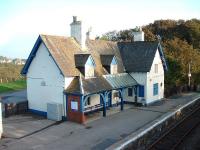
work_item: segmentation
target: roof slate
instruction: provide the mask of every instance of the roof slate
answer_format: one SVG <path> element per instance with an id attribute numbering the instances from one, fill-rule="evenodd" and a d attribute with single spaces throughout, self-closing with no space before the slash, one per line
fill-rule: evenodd
<path id="1" fill-rule="evenodd" d="M 75 66 L 78 67 L 84 67 L 90 55 L 91 54 L 75 54 L 74 56 L 75 62 Z"/>
<path id="2" fill-rule="evenodd" d="M 29 66 L 36 53 L 40 43 L 43 42 L 47 48 L 50 54 L 59 68 L 62 73 L 65 77 L 71 76 L 75 77 L 71 83 L 65 91 L 65 92 L 72 93 L 84 94 L 96 93 L 101 91 L 130 86 L 138 84 L 130 75 L 123 72 L 149 72 L 154 59 L 155 54 L 159 44 L 158 42 L 146 42 L 142 41 L 134 42 L 115 42 L 100 40 L 86 40 L 87 51 L 82 51 L 80 46 L 74 38 L 69 38 L 62 36 L 40 35 L 22 71 L 23 74 L 26 74 Z M 79 67 L 83 68 L 87 60 L 90 55 L 91 55 L 95 63 L 95 77 L 93 78 L 85 79 L 81 74 Z M 110 65 L 114 56 L 117 59 L 118 75 L 110 75 L 108 71 L 102 66 L 106 66 Z"/>
<path id="3" fill-rule="evenodd" d="M 101 77 L 97 77 L 91 78 L 86 79 L 81 76 L 79 77 L 75 77 L 71 83 L 67 88 L 65 91 L 67 93 L 73 93 L 87 95 L 87 94 L 98 93 L 103 91 L 110 90 L 112 89 L 111 85 L 107 82 L 105 78 Z M 80 89 L 82 88 L 82 90 Z M 81 86 L 82 84 L 82 87 Z"/>
<path id="4" fill-rule="evenodd" d="M 124 66 L 127 72 L 149 72 L 155 56 L 156 51 L 158 47 L 158 42 L 137 41 L 135 42 L 122 42 L 118 43 L 118 45 L 122 59 Z"/>
<path id="5" fill-rule="evenodd" d="M 113 59 L 114 55 L 103 55 L 101 54 L 100 56 L 101 62 L 103 66 L 110 66 L 111 63 Z"/>

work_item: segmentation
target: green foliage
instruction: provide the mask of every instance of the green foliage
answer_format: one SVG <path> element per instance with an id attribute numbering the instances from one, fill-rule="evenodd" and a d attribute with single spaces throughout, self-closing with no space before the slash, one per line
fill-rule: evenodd
<path id="1" fill-rule="evenodd" d="M 174 86 L 184 85 L 188 83 L 188 68 L 189 63 L 191 64 L 192 84 L 200 84 L 200 20 L 196 19 L 186 20 L 188 21 L 180 20 L 157 20 L 153 23 L 150 24 L 143 27 L 143 31 L 145 32 L 145 41 L 153 41 L 157 40 L 157 34 L 161 37 L 162 44 L 166 58 L 167 58 L 169 70 L 166 74 L 165 82 L 167 87 Z M 137 29 L 131 29 L 129 30 L 124 30 L 117 32 L 109 32 L 109 38 L 105 38 L 106 40 L 117 41 L 131 41 L 133 37 L 131 36 L 131 32 Z"/>
<path id="2" fill-rule="evenodd" d="M 19 80 L 12 82 L 8 83 L 4 83 L 0 84 L 0 93 L 12 91 L 20 90 L 21 89 L 25 89 L 26 87 L 26 81 L 24 80 Z"/>
<path id="3" fill-rule="evenodd" d="M 5 64 L 0 64 L 0 83 L 5 83 L 17 80 L 23 79 L 23 78 L 20 74 L 21 70 L 23 66 L 24 65 L 17 65 L 10 63 L 3 63 Z"/>

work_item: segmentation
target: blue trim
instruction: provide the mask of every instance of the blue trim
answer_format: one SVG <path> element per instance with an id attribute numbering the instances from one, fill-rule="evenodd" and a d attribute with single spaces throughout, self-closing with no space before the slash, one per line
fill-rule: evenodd
<path id="1" fill-rule="evenodd" d="M 68 95 L 64 96 L 66 97 L 66 111 L 65 109 L 66 113 L 66 117 L 67 119 L 68 111 Z"/>
<path id="2" fill-rule="evenodd" d="M 156 84 L 153 84 L 153 93 L 154 97 L 156 95 L 158 95 L 158 83 L 154 83 Z"/>
<path id="3" fill-rule="evenodd" d="M 30 66 L 31 63 L 36 55 L 37 52 L 39 47 L 42 42 L 42 39 L 40 35 L 39 36 L 37 39 L 35 45 L 34 43 L 34 47 L 33 47 L 31 52 L 23 68 L 21 72 L 22 75 L 26 75 Z M 52 56 L 49 50 L 44 42 L 43 42 L 45 46 L 48 51 L 50 58 L 51 56 L 53 60 L 60 71 L 61 74 L 64 75 L 58 64 L 57 64 L 55 60 Z"/>
<path id="4" fill-rule="evenodd" d="M 117 61 L 115 55 L 112 60 L 111 65 L 117 65 Z"/>
<path id="5" fill-rule="evenodd" d="M 139 87 L 139 95 L 137 96 L 141 97 L 144 97 L 144 86 L 142 85 L 137 86 Z"/>
<path id="6" fill-rule="evenodd" d="M 68 93 L 64 92 L 64 93 L 67 97 L 69 95 L 76 96 L 82 96 L 82 94 L 76 93 Z"/>
<path id="7" fill-rule="evenodd" d="M 62 120 L 65 121 L 67 121 L 67 117 L 63 116 L 62 115 Z"/>
<path id="8" fill-rule="evenodd" d="M 164 53 L 161 45 L 159 41 L 158 48 L 159 52 L 163 66 L 164 70 L 167 71 L 168 71 L 168 67 Z"/>
<path id="9" fill-rule="evenodd" d="M 36 41 L 34 47 L 33 47 L 31 52 L 23 68 L 21 72 L 22 75 L 26 75 L 26 74 L 28 71 L 28 69 L 32 61 L 35 56 L 38 49 L 42 41 L 41 37 L 39 36 Z"/>
<path id="10" fill-rule="evenodd" d="M 91 55 L 90 55 L 87 60 L 85 64 L 86 65 L 92 66 L 95 67 L 96 65 L 94 61 L 94 60 Z"/>
<path id="11" fill-rule="evenodd" d="M 35 114 L 42 116 L 47 117 L 47 112 L 37 110 L 33 109 L 29 109 L 28 111 Z"/>
<path id="12" fill-rule="evenodd" d="M 84 105 L 83 99 L 84 101 L 84 96 L 80 96 L 80 112 L 83 112 L 84 110 L 84 106 L 83 103 Z"/>

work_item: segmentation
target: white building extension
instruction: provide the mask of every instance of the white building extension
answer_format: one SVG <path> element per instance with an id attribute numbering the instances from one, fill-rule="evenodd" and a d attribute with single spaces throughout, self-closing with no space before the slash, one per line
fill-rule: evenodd
<path id="1" fill-rule="evenodd" d="M 141 86 L 139 86 L 138 93 L 139 93 L 138 97 L 138 101 L 142 103 L 149 104 L 157 100 L 159 100 L 163 98 L 164 96 L 164 70 L 159 52 L 157 49 L 151 68 L 149 72 L 142 73 L 144 72 L 131 73 L 131 75 L 140 85 L 144 86 L 144 94 L 142 94 L 142 91 L 140 91 Z"/>

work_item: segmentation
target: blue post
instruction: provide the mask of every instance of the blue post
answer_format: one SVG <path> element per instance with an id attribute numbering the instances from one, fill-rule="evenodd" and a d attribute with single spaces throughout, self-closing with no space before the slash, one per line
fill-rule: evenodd
<path id="1" fill-rule="evenodd" d="M 112 91 L 110 91 L 108 95 L 109 99 L 109 107 L 112 107 Z"/>
<path id="2" fill-rule="evenodd" d="M 102 101 L 103 103 L 103 117 L 106 117 L 106 101 L 105 97 L 106 97 L 105 93 L 101 94 L 100 93 L 100 97 L 103 97 L 99 99 L 103 100 Z"/>
<path id="3" fill-rule="evenodd" d="M 82 94 L 80 97 L 80 112 L 84 112 L 84 104 L 83 106 L 84 102 L 83 104 L 84 100 L 84 96 Z"/>
<path id="4" fill-rule="evenodd" d="M 121 110 L 125 109 L 124 108 L 124 98 L 123 97 L 124 89 L 120 89 L 120 93 L 121 97 L 120 95 L 121 103 Z"/>
<path id="5" fill-rule="evenodd" d="M 138 88 L 137 84 L 134 89 L 135 93 L 135 102 L 137 105 L 137 97 L 138 93 L 137 92 Z"/>

